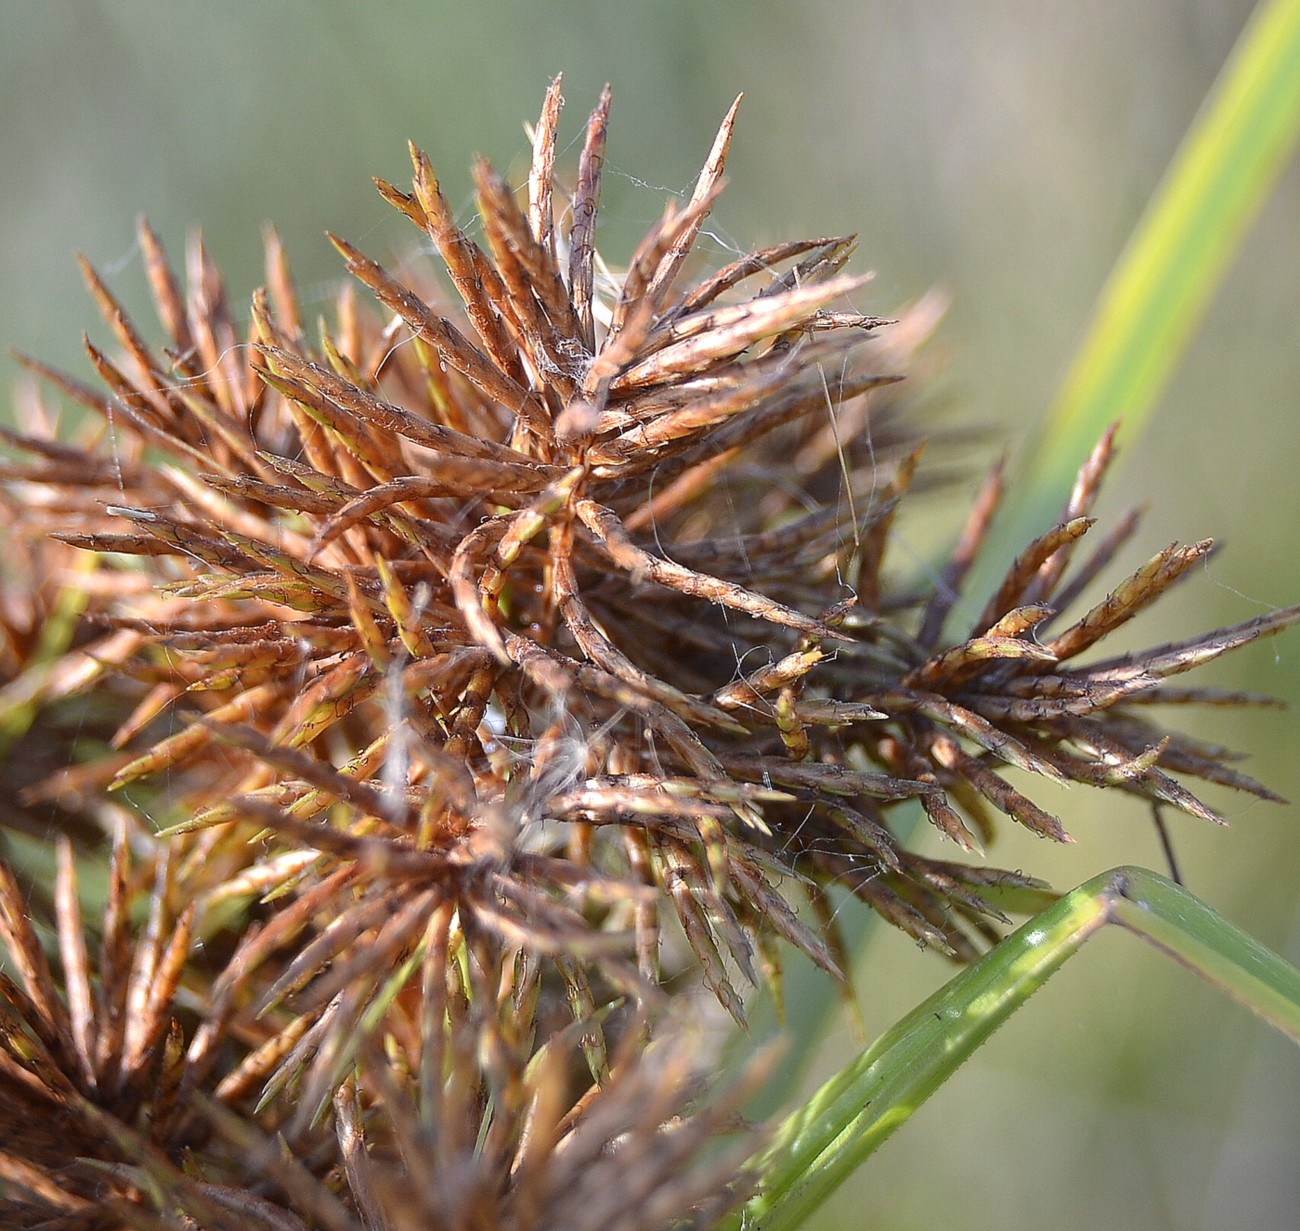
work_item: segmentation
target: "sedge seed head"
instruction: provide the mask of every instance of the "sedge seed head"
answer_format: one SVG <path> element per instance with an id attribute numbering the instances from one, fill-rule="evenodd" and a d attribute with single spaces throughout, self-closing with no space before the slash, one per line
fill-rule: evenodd
<path id="1" fill-rule="evenodd" d="M 1135 515 L 1083 552 L 1113 432 L 1087 461 L 1060 520 L 1024 548 L 970 627 L 954 633 L 962 586 L 1002 496 L 1000 467 L 987 480 L 937 584 L 922 592 L 896 576 L 890 551 L 896 514 L 920 473 L 921 440 L 899 381 L 935 319 L 930 301 L 888 320 L 868 313 L 869 279 L 848 271 L 853 236 L 780 243 L 700 274 L 692 250 L 721 188 L 736 112 L 728 113 L 690 198 L 671 202 L 613 283 L 597 276 L 597 220 L 610 92 L 590 114 L 574 179 L 556 172 L 559 79 L 545 98 L 526 190 L 517 193 L 486 161 L 474 166 L 481 243 L 455 222 L 427 158 L 413 146 L 410 190 L 379 182 L 380 193 L 433 243 L 443 275 L 398 275 L 341 237 L 333 242 L 377 309 L 344 292 L 332 321 L 310 336 L 276 236 L 245 334 L 201 241 L 192 241 L 182 281 L 146 225 L 140 239 L 166 344 L 150 347 L 91 268 L 85 270 L 119 353 L 86 343 L 98 386 L 29 365 L 96 421 L 71 443 L 34 431 L 7 434 L 6 496 L 28 550 L 84 557 L 68 641 L 50 672 L 13 600 L 3 663 L 10 693 L 41 712 L 72 697 L 96 697 L 116 749 L 28 793 L 81 810 L 80 849 L 109 827 L 149 854 L 153 924 L 132 959 L 125 879 L 95 983 L 64 890 L 62 984 L 15 923 L 5 940 L 27 963 L 6 1002 L 49 1055 L 18 1060 L 81 1126 L 112 1121 L 115 1165 L 149 1139 L 149 1184 L 122 1181 L 114 1201 L 160 1191 L 211 1219 L 275 1219 L 289 1209 L 329 1226 L 401 1224 L 397 1160 L 429 1156 L 412 1209 L 457 1209 L 466 1225 L 606 1225 L 605 1207 L 572 1204 L 584 1168 L 609 1157 L 663 1198 L 655 1224 L 735 1203 L 745 1184 L 737 1154 L 683 1182 L 676 1164 L 724 1127 L 724 1112 L 697 1109 L 685 1049 L 645 1052 L 669 1000 L 662 932 L 679 933 L 699 976 L 727 1012 L 744 1021 L 743 985 L 779 973 L 779 939 L 841 979 L 846 963 L 825 890 L 841 886 L 918 940 L 965 959 L 998 936 L 1001 902 L 1030 900 L 1038 883 L 974 858 L 999 813 L 1053 841 L 1067 832 L 1020 781 L 1079 781 L 1215 820 L 1187 779 L 1272 797 L 1217 749 L 1152 721 L 1150 704 L 1234 700 L 1166 680 L 1298 618 L 1296 608 L 1150 651 L 1108 658 L 1097 646 L 1187 573 L 1211 545 L 1170 546 L 1077 616 L 1066 610 L 1136 528 Z M 912 803 L 968 858 L 938 861 L 897 836 L 899 807 Z M 204 956 L 162 936 L 183 918 L 206 934 Z M 104 1006 L 133 998 L 149 1010 L 141 1026 L 121 1028 Z M 24 913 L 17 883 L 0 886 L 10 920 Z M 204 1148 L 201 1184 L 175 1161 Z M 421 1117 L 457 1127 L 430 1146 Z"/>

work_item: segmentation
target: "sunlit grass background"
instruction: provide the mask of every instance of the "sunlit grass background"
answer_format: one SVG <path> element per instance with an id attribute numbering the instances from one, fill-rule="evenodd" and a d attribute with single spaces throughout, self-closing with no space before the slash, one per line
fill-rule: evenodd
<path id="1" fill-rule="evenodd" d="M 715 260 L 789 236 L 860 232 L 859 267 L 878 271 L 860 307 L 883 314 L 938 285 L 954 297 L 942 334 L 944 422 L 990 424 L 1014 453 L 1044 413 L 1109 270 L 1252 7 L 1246 3 L 1085 4 L 713 3 L 491 5 L 228 0 L 217 6 L 60 0 L 5 9 L 1 42 L 0 340 L 86 375 L 77 344 L 82 327 L 107 340 L 79 284 L 71 252 L 82 249 L 143 321 L 147 317 L 132 221 L 144 211 L 177 257 L 189 226 L 201 224 L 239 306 L 260 279 L 260 226 L 276 222 L 307 295 L 324 306 L 340 268 L 322 233 L 328 226 L 377 255 L 412 252 L 413 232 L 370 189 L 369 175 L 403 179 L 407 137 L 428 149 L 452 202 L 470 215 L 469 160 L 476 151 L 518 169 L 528 152 L 521 121 L 535 115 L 550 75 L 565 71 L 564 136 L 573 139 L 604 80 L 615 88 L 600 245 L 612 261 L 625 257 L 669 194 L 688 190 L 721 115 L 739 90 L 747 94 L 710 242 Z M 875 1158 L 817 1225 L 863 1228 L 1279 1228 L 1300 1225 L 1300 1055 L 1150 951 L 1115 935 L 1079 957 Z M 1129 445 L 1101 513 L 1152 505 L 1129 566 L 1173 540 L 1220 536 L 1228 547 L 1138 628 L 1153 643 L 1299 601 L 1300 464 L 1300 172 L 1293 164 L 1261 217 L 1145 436 Z M 1298 812 L 1214 794 L 1233 831 L 1172 818 L 1189 887 L 1260 938 L 1300 962 Z M 1007 831 L 989 856 L 1070 886 L 1117 862 L 1161 863 L 1146 813 L 1076 789 L 1053 800 L 1079 843 L 1056 851 Z M 940 960 L 879 934 L 859 962 L 859 996 L 868 1029 L 880 1030 L 950 974 Z M 1295 713 L 1196 715 L 1196 731 L 1254 751 L 1248 768 L 1285 796 L 1300 797 Z M 1300 637 L 1293 633 L 1214 668 L 1215 682 L 1300 699 Z M 827 1075 L 854 1044 L 845 1024 L 819 1049 L 811 1076 Z M 920 568 L 937 533 L 929 515 L 903 525 Z M 948 503 L 954 521 L 978 479 L 974 472 Z"/>

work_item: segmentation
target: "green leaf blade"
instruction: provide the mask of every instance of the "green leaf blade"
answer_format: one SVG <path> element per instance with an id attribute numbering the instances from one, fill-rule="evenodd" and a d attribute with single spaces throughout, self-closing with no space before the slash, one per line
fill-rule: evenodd
<path id="1" fill-rule="evenodd" d="M 1122 418 L 1130 440 L 1147 420 L 1206 311 L 1249 226 L 1269 196 L 1300 135 L 1300 0 L 1265 0 L 1256 9 L 1098 298 L 1089 329 L 1065 376 L 1032 456 L 1033 489 L 1051 510 L 1067 490 L 1076 466 L 1109 423 Z"/>
<path id="2" fill-rule="evenodd" d="M 1140 868 L 1120 868 L 1089 880 L 1036 916 L 894 1025 L 780 1125 L 772 1144 L 756 1164 L 765 1184 L 729 1226 L 750 1231 L 789 1231 L 803 1225 L 808 1216 L 1091 936 L 1111 922 L 1143 938 L 1300 1043 L 1300 972 L 1173 882 Z"/>

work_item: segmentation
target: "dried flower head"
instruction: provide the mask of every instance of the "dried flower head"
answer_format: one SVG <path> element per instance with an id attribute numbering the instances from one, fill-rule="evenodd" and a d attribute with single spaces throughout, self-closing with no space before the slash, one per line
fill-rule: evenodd
<path id="1" fill-rule="evenodd" d="M 776 244 L 685 285 L 694 244 L 719 192 L 736 109 L 727 115 L 690 200 L 670 203 L 617 279 L 596 255 L 595 232 L 610 94 L 591 113 L 571 194 L 555 175 L 560 80 L 546 94 L 524 200 L 484 161 L 474 168 L 482 243 L 456 223 L 426 157 L 412 147 L 412 190 L 379 190 L 432 241 L 462 306 L 454 316 L 430 284 L 399 277 L 342 239 L 333 242 L 384 311 L 365 312 L 345 290 L 334 323 L 309 340 L 279 241 L 267 237 L 268 279 L 242 338 L 202 243 L 191 244 L 185 292 L 147 226 L 140 236 L 167 346 L 153 350 L 89 266 L 85 274 L 124 356 L 86 347 L 107 393 L 31 364 L 100 423 L 83 445 L 13 433 L 9 443 L 32 458 L 4 474 L 24 531 L 96 554 L 81 627 L 113 651 L 61 689 L 132 697 L 113 742 L 135 751 L 45 787 L 47 798 L 96 798 L 96 779 L 167 825 L 168 883 L 195 907 L 218 959 L 200 965 L 186 1089 L 214 1147 L 201 1183 L 160 1162 L 150 1182 L 218 1225 L 292 1226 L 290 1208 L 324 1226 L 412 1226 L 413 1210 L 462 1210 L 448 1225 L 610 1225 L 585 1170 L 608 1150 L 647 1193 L 641 1227 L 708 1219 L 739 1192 L 726 1166 L 681 1181 L 677 1162 L 720 1126 L 717 1110 L 697 1111 L 664 1137 L 689 1083 L 674 1051 L 653 1086 L 644 1023 L 663 1001 L 662 928 L 674 918 L 708 987 L 738 1021 L 745 1006 L 732 981 L 779 968 L 778 936 L 837 976 L 844 967 L 824 889 L 841 885 L 919 940 L 969 958 L 1028 877 L 920 855 L 896 836 L 898 805 L 911 800 L 962 849 L 990 835 L 993 811 L 1058 841 L 1066 831 L 1001 770 L 1102 785 L 1215 820 L 1182 777 L 1269 795 L 1210 745 L 1165 732 L 1146 717 L 1151 704 L 1249 699 L 1171 687 L 1165 679 L 1298 618 L 1294 609 L 1144 654 L 1075 661 L 1185 574 L 1210 546 L 1169 547 L 1071 623 L 1061 615 L 1137 526 L 1133 516 L 1069 572 L 1113 444 L 1108 435 L 1083 470 L 1059 524 L 1025 548 L 964 638 L 943 633 L 1001 495 L 1001 470 L 992 475 L 933 594 L 900 583 L 889 573 L 890 532 L 921 455 L 893 386 L 934 319 L 929 303 L 892 322 L 848 308 L 868 279 L 844 273 L 851 236 Z M 240 1141 L 277 1197 L 231 1198 Z M 429 1178 L 409 1204 L 394 1198 L 397 1167 Z M 295 1158 L 247 1145 L 279 1133 Z M 812 911 L 798 912 L 785 887 L 800 887 Z"/>
<path id="2" fill-rule="evenodd" d="M 0 863 L 0 938 L 21 979 L 0 975 L 0 1212 L 5 1226 L 85 1231 L 173 1227 L 167 1212 L 180 1211 L 206 1231 L 322 1227 L 345 1231 L 430 1227 L 654 1228 L 710 1225 L 747 1195 L 754 1179 L 747 1165 L 761 1139 L 735 1117 L 738 1104 L 753 1089 L 758 1067 L 726 1097 L 695 1106 L 705 1082 L 699 1039 L 678 1028 L 652 1044 L 642 1022 L 607 1059 L 599 1026 L 617 1007 L 608 1005 L 577 1023 L 548 999 L 537 960 L 485 933 L 463 934 L 450 902 L 433 910 L 415 959 L 388 970 L 391 990 L 365 1007 L 382 1025 L 384 1048 L 344 1027 L 328 1009 L 310 1029 L 272 1032 L 252 1013 L 235 1020 L 227 1004 L 207 1007 L 206 1021 L 187 1043 L 177 1007 L 203 966 L 187 963 L 195 942 L 195 903 L 173 918 L 174 879 L 166 862 L 142 877 L 121 841 L 115 846 L 98 961 L 89 958 L 69 842 L 60 843 L 55 922 L 62 977 L 50 967 L 13 874 Z M 312 1035 L 332 1065 L 327 1082 L 297 1081 L 298 1042 Z M 599 1050 L 593 1076 L 575 1081 L 574 1053 Z M 132 943 L 131 910 L 146 900 L 148 921 Z"/>

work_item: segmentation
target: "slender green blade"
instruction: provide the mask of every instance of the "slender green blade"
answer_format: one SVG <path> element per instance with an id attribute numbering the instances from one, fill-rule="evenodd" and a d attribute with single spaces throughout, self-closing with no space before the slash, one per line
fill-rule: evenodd
<path id="1" fill-rule="evenodd" d="M 1034 524 L 1051 515 L 1069 489 L 1074 470 L 1109 423 L 1121 418 L 1131 441 L 1153 409 L 1200 321 L 1247 229 L 1269 195 L 1300 134 L 1300 0 L 1261 0 L 1099 296 L 1086 337 L 1073 359 L 1035 447 L 1027 451 L 1032 471 L 1025 486 L 1036 506 Z"/>
<path id="2" fill-rule="evenodd" d="M 1139 869 L 1126 869 L 1117 899 L 1111 904 L 1111 921 L 1145 938 L 1300 1045 L 1300 970 L 1237 927 L 1180 886 L 1153 873 Z"/>
<path id="3" fill-rule="evenodd" d="M 1105 906 L 1091 881 L 1055 903 L 905 1016 L 783 1123 L 777 1139 L 758 1169 L 765 1177 L 764 1189 L 747 1205 L 741 1225 L 753 1231 L 795 1227 L 938 1088 L 965 1059 L 1105 921 Z"/>
<path id="4" fill-rule="evenodd" d="M 749 1231 L 780 1231 L 797 1227 L 1021 1005 L 1089 938 L 1107 923 L 1116 923 L 1143 937 L 1300 1042 L 1300 972 L 1170 881 L 1142 869 L 1123 868 L 1098 876 L 1061 898 L 907 1015 L 783 1122 L 773 1143 L 757 1163 L 764 1185 L 731 1224 Z"/>

